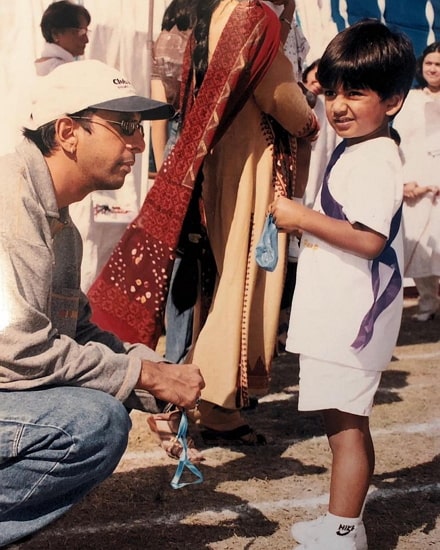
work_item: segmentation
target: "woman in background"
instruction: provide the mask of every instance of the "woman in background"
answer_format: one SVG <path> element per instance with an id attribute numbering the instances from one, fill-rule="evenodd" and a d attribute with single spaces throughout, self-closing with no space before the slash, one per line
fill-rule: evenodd
<path id="1" fill-rule="evenodd" d="M 43 76 L 48 74 L 56 67 L 64 63 L 74 61 L 76 57 L 83 55 L 88 41 L 88 26 L 91 21 L 91 17 L 88 11 L 85 7 L 66 0 L 62 0 L 50 4 L 43 14 L 40 25 L 45 42 L 41 55 L 35 62 L 36 72 L 38 76 Z"/>
<path id="2" fill-rule="evenodd" d="M 419 87 L 410 91 L 402 109 L 393 122 L 393 127 L 398 131 L 401 141 L 400 146 L 404 155 L 404 173 L 405 177 L 403 214 L 405 271 L 404 276 L 413 278 L 419 295 L 418 310 L 413 316 L 414 321 L 424 322 L 434 318 L 439 307 L 440 247 L 440 206 L 438 199 L 440 188 L 440 41 L 428 45 L 418 60 L 416 76 Z"/>
<path id="3" fill-rule="evenodd" d="M 171 121 L 163 120 L 151 121 L 151 136 L 156 170 L 159 170 L 165 157 L 176 141 L 179 123 L 179 105 L 183 57 L 189 36 L 195 21 L 197 0 L 173 0 L 165 10 L 162 22 L 161 31 L 153 45 L 153 56 L 151 76 L 151 95 L 153 99 L 159 100 L 173 105 L 176 113 Z"/>
<path id="4" fill-rule="evenodd" d="M 171 104 L 175 110 L 175 115 L 172 120 L 157 120 L 151 122 L 151 140 L 156 170 L 160 169 L 164 159 L 173 147 L 178 137 L 180 122 L 179 104 L 181 88 L 181 78 L 183 58 L 188 39 L 196 19 L 196 12 L 197 0 L 173 0 L 166 9 L 162 22 L 162 29 L 153 46 L 153 57 L 151 79 L 151 98 Z M 168 295 L 165 314 L 166 343 L 165 356 L 168 360 L 178 363 L 183 360 L 192 342 L 193 304 L 176 305 L 174 299 L 173 284 L 186 249 L 190 254 L 189 247 L 194 247 L 196 243 L 191 242 L 183 235 L 178 248 L 170 284 L 170 291 Z"/>

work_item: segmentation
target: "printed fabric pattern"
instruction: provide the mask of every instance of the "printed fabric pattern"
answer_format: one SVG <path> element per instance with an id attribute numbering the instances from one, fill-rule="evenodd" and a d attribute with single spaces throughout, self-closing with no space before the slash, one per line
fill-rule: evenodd
<path id="1" fill-rule="evenodd" d="M 228 128 L 229 123 L 244 104 L 273 61 L 279 47 L 279 34 L 273 32 L 273 14 L 258 4 L 238 4 L 228 21 L 197 97 L 187 108 L 187 112 L 181 135 L 173 150 L 164 163 L 138 215 L 128 228 L 87 295 L 93 308 L 93 321 L 103 328 L 115 332 L 120 338 L 129 342 L 141 342 L 154 349 L 163 329 L 163 313 L 176 249 L 182 225 L 192 194 L 197 175 L 208 152 Z M 186 55 L 183 72 L 185 89 L 192 86 L 189 55 Z"/>

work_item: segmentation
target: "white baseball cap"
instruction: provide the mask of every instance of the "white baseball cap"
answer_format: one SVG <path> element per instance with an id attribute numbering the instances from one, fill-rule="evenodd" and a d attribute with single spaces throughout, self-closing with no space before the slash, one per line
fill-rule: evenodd
<path id="1" fill-rule="evenodd" d="M 31 100 L 31 112 L 30 121 L 25 124 L 27 128 L 35 130 L 41 126 L 67 114 L 73 114 L 88 108 L 92 108 L 123 112 L 139 112 L 144 120 L 168 119 L 173 116 L 174 110 L 171 105 L 138 95 L 130 81 L 117 70 L 97 60 L 83 60 L 65 63 L 55 68 L 52 72 L 45 76 L 37 77 Z"/>

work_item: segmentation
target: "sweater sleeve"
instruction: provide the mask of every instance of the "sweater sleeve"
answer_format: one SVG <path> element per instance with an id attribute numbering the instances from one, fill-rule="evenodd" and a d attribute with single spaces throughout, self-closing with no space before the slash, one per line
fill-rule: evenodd
<path id="1" fill-rule="evenodd" d="M 1 275 L 0 310 L 0 389 L 24 390 L 53 385 L 69 385 L 86 387 L 103 391 L 125 402 L 137 383 L 140 374 L 141 359 L 123 353 L 123 347 L 118 354 L 102 341 L 77 342 L 71 336 L 59 332 L 50 319 L 48 308 L 52 301 L 50 286 L 47 282 L 51 280 L 50 271 L 52 258 L 48 249 L 25 240 L 18 240 L 12 243 L 10 237 L 0 234 L 0 271 Z M 63 311 L 66 317 L 74 314 L 79 299 L 71 291 L 64 302 L 68 307 Z"/>
<path id="2" fill-rule="evenodd" d="M 41 189 L 37 194 L 30 185 L 26 173 L 16 161 L 2 161 L 2 192 L 0 196 L 0 207 L 3 213 L 0 219 L 0 389 L 23 390 L 55 385 L 81 386 L 104 391 L 124 402 L 131 393 L 139 378 L 142 358 L 110 334 L 103 332 L 88 322 L 88 307 L 86 299 L 79 289 L 78 261 L 80 255 L 75 246 L 75 233 L 59 221 L 52 225 L 43 205 L 49 202 Z M 47 171 L 41 162 L 41 179 L 47 178 Z M 46 180 L 46 186 L 50 191 L 50 182 Z"/>

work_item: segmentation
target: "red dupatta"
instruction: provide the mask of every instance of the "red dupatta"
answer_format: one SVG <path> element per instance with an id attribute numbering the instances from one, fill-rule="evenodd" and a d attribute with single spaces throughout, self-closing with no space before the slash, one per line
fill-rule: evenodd
<path id="1" fill-rule="evenodd" d="M 192 95 L 191 46 L 187 51 L 183 71 L 183 83 L 191 90 L 183 127 L 179 139 L 158 173 L 138 215 L 126 230 L 107 263 L 88 292 L 93 314 L 92 320 L 102 328 L 113 332 L 125 341 L 143 343 L 154 349 L 163 330 L 163 317 L 170 276 L 183 221 L 188 208 L 197 175 L 208 152 L 221 137 L 271 65 L 279 48 L 279 22 L 271 9 L 258 2 L 241 2 L 233 11 L 222 33 L 196 98 Z"/>

